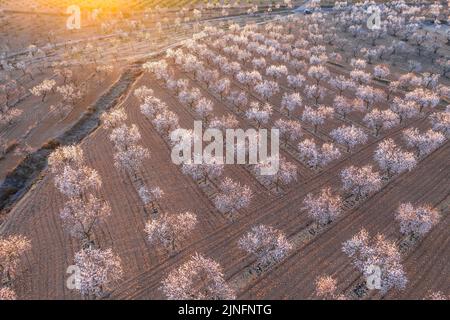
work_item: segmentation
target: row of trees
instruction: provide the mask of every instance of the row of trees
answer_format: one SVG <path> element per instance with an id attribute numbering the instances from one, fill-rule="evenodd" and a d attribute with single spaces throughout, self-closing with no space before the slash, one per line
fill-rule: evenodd
<path id="1" fill-rule="evenodd" d="M 102 185 L 102 181 L 97 171 L 89 167 L 85 163 L 84 150 L 78 145 L 58 147 L 50 156 L 48 160 L 50 169 L 54 175 L 55 187 L 67 198 L 64 208 L 59 212 L 64 227 L 71 236 L 81 241 L 81 249 L 75 253 L 74 262 L 79 271 L 79 275 L 76 280 L 77 288 L 83 296 L 90 298 L 102 297 L 110 290 L 112 285 L 122 277 L 123 272 L 120 259 L 110 248 L 102 249 L 99 242 L 94 237 L 95 230 L 101 226 L 111 214 L 111 208 L 108 202 L 99 197 L 98 193 Z"/>

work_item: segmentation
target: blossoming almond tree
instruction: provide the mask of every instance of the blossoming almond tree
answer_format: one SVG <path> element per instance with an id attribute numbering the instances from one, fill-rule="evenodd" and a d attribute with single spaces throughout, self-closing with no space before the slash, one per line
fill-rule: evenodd
<path id="1" fill-rule="evenodd" d="M 279 129 L 280 137 L 284 143 L 285 147 L 289 143 L 293 143 L 293 144 L 298 141 L 303 134 L 302 131 L 301 125 L 298 121 L 292 120 L 288 120 L 280 119 L 275 122 L 275 123 L 274 127 L 278 129 Z"/>
<path id="2" fill-rule="evenodd" d="M 254 86 L 254 91 L 263 99 L 267 101 L 273 96 L 277 93 L 279 92 L 279 86 L 277 82 L 264 80 L 264 81 L 260 82 Z"/>
<path id="3" fill-rule="evenodd" d="M 317 297 L 327 300 L 346 300 L 346 297 L 344 295 L 336 293 L 337 289 L 337 283 L 336 279 L 332 278 L 331 276 L 325 275 L 317 278 L 315 282 L 315 289 L 316 287 L 315 293 Z"/>
<path id="4" fill-rule="evenodd" d="M 201 98 L 196 104 L 194 108 L 196 113 L 207 125 L 208 123 L 209 118 L 213 111 L 213 102 L 210 100 L 205 98 Z"/>
<path id="5" fill-rule="evenodd" d="M 105 129 L 114 129 L 118 127 L 124 122 L 126 121 L 128 117 L 124 108 L 118 108 L 108 112 L 104 113 L 101 117 L 101 120 Z"/>
<path id="6" fill-rule="evenodd" d="M 9 236 L 0 238 L 0 273 L 1 277 L 0 282 L 4 279 L 8 282 L 12 281 L 15 276 L 21 259 L 24 254 L 31 249 L 31 244 L 30 240 L 26 237 L 21 235 L 13 235 Z"/>
<path id="7" fill-rule="evenodd" d="M 82 240 L 85 245 L 93 245 L 93 239 L 92 239 L 94 228 L 108 217 L 111 213 L 111 209 L 108 203 L 98 198 L 94 195 L 90 194 L 87 199 L 73 198 L 67 201 L 63 209 L 61 210 L 60 215 L 64 226 L 71 236 Z"/>
<path id="8" fill-rule="evenodd" d="M 350 79 L 349 79 L 342 75 L 340 75 L 333 78 L 330 78 L 328 81 L 332 88 L 338 91 L 339 96 L 342 96 L 344 91 L 354 89 L 356 86 L 354 82 Z"/>
<path id="9" fill-rule="evenodd" d="M 230 300 L 235 299 L 235 294 L 229 285 L 226 283 L 221 266 L 213 260 L 196 253 L 189 260 L 170 272 L 166 278 L 162 282 L 162 290 L 168 299 L 173 300 Z"/>
<path id="10" fill-rule="evenodd" d="M 239 247 L 248 253 L 255 255 L 258 263 L 261 266 L 281 261 L 288 253 L 292 248 L 292 246 L 285 236 L 284 233 L 270 226 L 260 225 L 252 227 L 251 231 L 239 239 Z"/>
<path id="11" fill-rule="evenodd" d="M 50 170 L 54 173 L 58 173 L 62 172 L 65 166 L 70 166 L 76 168 L 78 168 L 82 166 L 84 162 L 84 153 L 82 148 L 78 145 L 69 145 L 67 146 L 61 146 L 55 149 L 50 155 L 48 159 L 48 163 Z"/>
<path id="12" fill-rule="evenodd" d="M 445 140 L 445 136 L 440 132 L 436 132 L 431 129 L 421 134 L 417 128 L 408 128 L 403 131 L 403 138 L 406 142 L 408 146 L 414 148 L 416 151 L 416 156 L 419 158 L 429 154 L 435 150 L 440 147 Z"/>
<path id="13" fill-rule="evenodd" d="M 239 125 L 239 121 L 237 120 L 236 116 L 232 114 L 228 114 L 221 117 L 216 117 L 211 120 L 208 126 L 210 128 L 221 130 L 224 135 L 226 131 L 228 129 L 235 129 Z"/>
<path id="14" fill-rule="evenodd" d="M 144 85 L 143 85 L 138 88 L 134 90 L 134 96 L 138 99 L 139 103 L 143 103 L 147 97 L 152 96 L 153 96 L 153 90 Z"/>
<path id="15" fill-rule="evenodd" d="M 285 93 L 282 98 L 281 106 L 281 110 L 287 109 L 288 118 L 294 110 L 298 108 L 302 105 L 302 99 L 299 93 L 293 93 L 291 94 Z"/>
<path id="16" fill-rule="evenodd" d="M 341 116 L 345 119 L 349 113 L 358 109 L 349 99 L 343 96 L 339 95 L 335 97 L 333 104 L 333 108 L 337 114 Z"/>
<path id="17" fill-rule="evenodd" d="M 280 185 L 288 185 L 293 182 L 297 180 L 297 167 L 293 163 L 286 161 L 286 159 L 280 156 L 279 159 L 279 167 L 278 171 L 272 174 L 267 175 L 263 176 L 276 186 L 276 192 L 280 191 Z M 268 159 L 264 160 L 255 165 L 256 172 L 261 175 L 263 169 L 267 168 L 271 168 L 273 164 L 272 162 L 277 160 L 273 158 L 269 157 Z"/>
<path id="18" fill-rule="evenodd" d="M 372 166 L 366 165 L 368 166 L 360 167 L 351 166 L 342 170 L 340 174 L 344 190 L 350 192 L 358 201 L 358 199 L 378 190 L 381 188 L 381 178 L 378 172 L 373 171 Z"/>
<path id="19" fill-rule="evenodd" d="M 148 205 L 152 205 L 151 206 L 154 211 L 155 207 L 155 202 L 159 199 L 160 199 L 164 196 L 164 192 L 158 187 L 149 188 L 145 185 L 143 185 L 139 187 L 138 192 L 140 198 L 144 205 L 144 211 Z"/>
<path id="20" fill-rule="evenodd" d="M 80 271 L 78 280 L 79 284 L 79 290 L 82 295 L 88 298 L 101 298 L 108 294 L 114 284 L 121 279 L 123 275 L 123 271 L 120 258 L 110 249 L 103 250 L 92 248 L 86 248 L 79 251 L 75 254 L 74 262 Z"/>
<path id="21" fill-rule="evenodd" d="M 438 223 L 440 219 L 440 216 L 438 210 L 434 209 L 429 205 L 424 205 L 415 207 L 410 203 L 404 203 L 399 206 L 396 215 L 396 220 L 398 220 L 400 224 L 400 230 L 402 234 L 406 235 L 410 235 L 415 237 L 419 237 L 424 235 L 430 231 L 432 227 Z"/>
<path id="22" fill-rule="evenodd" d="M 45 79 L 38 85 L 37 85 L 31 89 L 30 90 L 31 94 L 42 97 L 42 102 L 44 102 L 48 94 L 53 90 L 56 85 L 56 81 L 52 79 Z"/>
<path id="23" fill-rule="evenodd" d="M 355 146 L 359 144 L 363 144 L 367 142 L 368 138 L 367 134 L 361 129 L 354 126 L 355 125 L 347 126 L 345 125 L 331 131 L 330 136 L 337 142 L 346 146 L 347 148 L 347 152 L 350 152 Z"/>
<path id="24" fill-rule="evenodd" d="M 244 208 L 248 207 L 253 196 L 251 189 L 247 186 L 234 181 L 230 178 L 226 177 L 219 187 L 221 192 L 215 197 L 214 202 L 217 209 L 224 214 L 226 214 L 230 219 L 234 219 L 234 217 L 238 211 Z"/>
<path id="25" fill-rule="evenodd" d="M 438 95 L 432 91 L 421 88 L 418 88 L 411 92 L 408 92 L 405 96 L 405 100 L 408 101 L 414 101 L 419 107 L 419 113 L 421 113 L 423 109 L 427 107 L 432 108 L 436 107 L 439 103 L 440 99 Z"/>
<path id="26" fill-rule="evenodd" d="M 182 168 L 182 173 L 191 176 L 194 180 L 199 181 L 205 183 L 219 177 L 223 174 L 224 165 L 217 161 L 213 158 L 211 158 L 210 161 L 199 164 L 191 163 L 183 163 Z"/>
<path id="27" fill-rule="evenodd" d="M 326 225 L 330 223 L 338 217 L 341 212 L 342 201 L 340 197 L 332 194 L 331 188 L 323 188 L 317 196 L 310 194 L 307 195 L 303 202 L 304 208 L 308 211 L 308 215 L 314 219 L 319 225 Z"/>
<path id="28" fill-rule="evenodd" d="M 314 141 L 310 139 L 306 139 L 298 144 L 298 151 L 302 159 L 310 166 L 314 168 L 323 167 L 332 161 L 337 159 L 341 157 L 341 151 L 331 143 L 325 143 L 319 148 Z"/>
<path id="29" fill-rule="evenodd" d="M 440 132 L 445 135 L 446 135 L 447 138 L 450 138 L 450 105 L 448 106 L 447 106 L 446 110 L 442 112 L 437 112 L 430 115 L 430 119 L 434 131 Z"/>
<path id="30" fill-rule="evenodd" d="M 176 214 L 168 214 L 166 213 L 155 219 L 148 221 L 145 227 L 145 233 L 150 244 L 154 244 L 162 246 L 168 253 L 175 253 L 187 239 L 194 229 L 197 224 L 197 216 L 189 211 L 184 213 Z"/>
<path id="31" fill-rule="evenodd" d="M 380 284 L 382 293 L 385 293 L 394 288 L 403 290 L 407 283 L 407 279 L 401 263 L 401 258 L 400 253 L 394 242 L 387 240 L 383 235 L 379 234 L 370 239 L 368 232 L 363 228 L 361 231 L 343 244 L 342 251 L 352 259 L 354 265 L 365 277 L 369 277 L 372 273 L 373 266 L 380 268 L 381 272 Z"/>
<path id="32" fill-rule="evenodd" d="M 319 106 L 318 108 L 314 108 L 307 106 L 306 106 L 303 112 L 302 117 L 302 121 L 309 123 L 314 126 L 314 133 L 316 133 L 319 125 L 323 125 L 325 122 L 326 118 L 331 118 L 334 112 L 333 108 L 325 106 Z"/>
<path id="33" fill-rule="evenodd" d="M 381 169 L 385 170 L 388 178 L 395 174 L 399 174 L 405 171 L 410 171 L 417 165 L 417 161 L 412 153 L 404 151 L 394 143 L 393 139 L 386 139 L 381 142 L 375 152 L 374 157 Z"/>
<path id="34" fill-rule="evenodd" d="M 394 127 L 399 123 L 399 119 L 398 115 L 389 109 L 380 111 L 380 110 L 375 108 L 365 115 L 363 122 L 370 128 L 374 130 L 375 136 L 378 136 L 382 129 L 389 129 Z"/>
<path id="35" fill-rule="evenodd" d="M 246 111 L 246 115 L 247 119 L 255 121 L 257 124 L 258 130 L 263 124 L 267 124 L 272 114 L 272 107 L 271 105 L 267 103 L 262 106 L 257 102 L 253 102 L 250 104 L 250 108 Z"/>
<path id="36" fill-rule="evenodd" d="M 417 115 L 418 113 L 419 106 L 418 105 L 415 101 L 410 100 L 406 100 L 396 97 L 390 106 L 390 110 L 397 114 L 399 118 L 399 122 L 402 124 L 403 120 L 411 118 Z"/>
<path id="37" fill-rule="evenodd" d="M 97 171 L 84 165 L 78 168 L 73 168 L 69 165 L 66 165 L 55 177 L 55 185 L 60 192 L 66 196 L 70 198 L 78 198 L 82 199 L 85 195 L 88 190 L 97 190 L 101 187 L 102 183 Z"/>
<path id="38" fill-rule="evenodd" d="M 17 300 L 17 296 L 14 290 L 9 287 L 0 287 L 0 301 L 15 300 Z"/>

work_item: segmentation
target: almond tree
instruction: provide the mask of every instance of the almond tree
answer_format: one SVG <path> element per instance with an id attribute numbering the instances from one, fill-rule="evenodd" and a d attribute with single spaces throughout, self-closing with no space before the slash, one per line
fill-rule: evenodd
<path id="1" fill-rule="evenodd" d="M 340 115 L 345 119 L 348 114 L 353 111 L 357 110 L 356 106 L 350 100 L 343 96 L 339 95 L 340 96 L 336 96 L 333 103 L 333 107 L 336 113 Z"/>
<path id="2" fill-rule="evenodd" d="M 336 279 L 335 279 L 330 276 L 321 276 L 316 279 L 315 283 L 316 291 L 315 289 L 315 294 L 319 297 L 326 300 L 346 300 L 346 297 L 344 295 L 340 295 L 336 294 L 337 287 L 337 283 Z"/>
<path id="3" fill-rule="evenodd" d="M 389 66 L 385 64 L 383 64 L 375 66 L 373 71 L 374 77 L 375 77 L 379 79 L 385 79 L 389 76 L 390 72 L 390 70 Z"/>
<path id="4" fill-rule="evenodd" d="M 70 145 L 68 146 L 61 146 L 57 148 L 52 152 L 48 158 L 48 164 L 52 173 L 61 173 L 67 165 L 74 168 L 79 168 L 83 166 L 84 160 L 84 153 L 80 145 Z"/>
<path id="5" fill-rule="evenodd" d="M 325 121 L 326 118 L 331 118 L 334 112 L 333 108 L 324 106 L 320 106 L 317 108 L 312 108 L 308 106 L 306 106 L 302 115 L 302 120 L 313 125 L 314 129 L 314 133 L 316 133 L 319 125 L 323 125 Z"/>
<path id="6" fill-rule="evenodd" d="M 164 137 L 169 137 L 171 132 L 179 127 L 179 122 L 178 124 L 179 119 L 177 115 L 171 111 L 167 110 L 165 110 L 160 113 L 156 115 L 152 122 L 159 134 L 160 134 Z"/>
<path id="7" fill-rule="evenodd" d="M 110 133 L 109 138 L 113 143 L 116 148 L 120 150 L 127 150 L 132 146 L 136 144 L 141 140 L 141 136 L 138 127 L 134 124 L 130 127 L 123 123 L 122 125 L 112 130 L 111 135 Z"/>
<path id="8" fill-rule="evenodd" d="M 357 89 L 356 93 L 356 97 L 360 99 L 364 104 L 366 108 L 366 110 L 368 110 L 373 106 L 375 102 L 379 101 L 382 99 L 383 95 L 382 91 L 378 89 L 376 89 L 370 86 L 359 86 Z"/>
<path id="9" fill-rule="evenodd" d="M 195 103 L 199 101 L 200 100 L 202 96 L 200 91 L 198 88 L 194 88 L 191 90 L 184 90 L 179 93 L 178 96 L 179 101 L 183 104 L 187 105 L 192 108 L 194 107 Z"/>
<path id="10" fill-rule="evenodd" d="M 79 268 L 80 271 L 78 281 L 80 286 L 79 290 L 82 295 L 88 298 L 98 298 L 105 297 L 115 283 L 121 279 L 123 275 L 123 271 L 120 258 L 110 249 L 103 250 L 92 248 L 86 248 L 76 252 L 74 260 L 75 266 Z"/>
<path id="11" fill-rule="evenodd" d="M 135 179 L 137 179 L 137 175 L 139 170 L 142 166 L 143 161 L 151 156 L 150 155 L 149 150 L 139 145 L 132 145 L 125 149 L 118 149 L 114 155 L 114 164 L 118 169 L 122 169 L 134 176 Z"/>
<path id="12" fill-rule="evenodd" d="M 139 103 L 143 103 L 147 97 L 152 96 L 153 96 L 153 90 L 144 85 L 143 85 L 138 88 L 134 90 L 134 96 L 138 99 Z"/>
<path id="13" fill-rule="evenodd" d="M 12 289 L 8 287 L 0 287 L 0 301 L 17 300 L 17 296 L 13 289 Z"/>
<path id="14" fill-rule="evenodd" d="M 355 146 L 359 144 L 363 144 L 367 142 L 368 138 L 367 134 L 361 129 L 354 126 L 355 125 L 347 126 L 345 125 L 331 131 L 330 136 L 337 142 L 346 146 L 347 148 L 347 152 L 350 152 Z"/>
<path id="15" fill-rule="evenodd" d="M 339 96 L 342 96 L 344 91 L 353 89 L 356 87 L 355 83 L 351 80 L 342 75 L 332 78 L 330 78 L 328 82 L 331 86 L 334 89 L 338 91 Z"/>
<path id="16" fill-rule="evenodd" d="M 299 74 L 295 75 L 288 75 L 287 77 L 288 86 L 294 89 L 300 89 L 305 81 L 305 79 L 303 75 Z"/>
<path id="17" fill-rule="evenodd" d="M 145 115 L 151 122 L 156 116 L 156 115 L 164 113 L 169 111 L 167 105 L 159 99 L 152 96 L 147 96 L 144 101 L 144 103 L 140 105 L 140 110 L 143 115 Z"/>
<path id="18" fill-rule="evenodd" d="M 65 104 L 73 105 L 75 103 L 83 97 L 83 92 L 80 90 L 76 88 L 74 84 L 67 84 L 60 86 L 56 87 L 56 92 L 60 94 L 62 98 L 61 101 Z"/>
<path id="19" fill-rule="evenodd" d="M 237 109 L 239 111 L 241 111 L 246 105 L 247 107 L 248 100 L 247 95 L 244 91 L 238 92 L 240 91 L 232 91 L 229 96 L 228 99 L 229 102 L 233 104 Z"/>
<path id="20" fill-rule="evenodd" d="M 101 200 L 93 195 L 88 195 L 86 200 L 78 198 L 73 198 L 67 201 L 64 207 L 60 213 L 60 216 L 63 222 L 63 225 L 70 235 L 81 240 L 87 245 L 93 244 L 93 239 L 92 239 L 94 228 L 108 217 L 111 213 L 111 209 L 109 205 L 106 201 Z"/>
<path id="21" fill-rule="evenodd" d="M 258 130 L 263 124 L 267 124 L 272 114 L 272 107 L 271 105 L 267 103 L 262 106 L 257 102 L 253 102 L 250 104 L 250 108 L 246 111 L 246 115 L 247 119 L 252 120 L 257 122 L 257 124 Z"/>
<path id="22" fill-rule="evenodd" d="M 398 97 L 394 98 L 393 102 L 390 106 L 390 110 L 397 114 L 399 118 L 399 122 L 402 123 L 403 120 L 411 118 L 417 115 L 419 107 L 415 101 L 409 100 L 405 100 Z"/>
<path id="23" fill-rule="evenodd" d="M 85 194 L 87 190 L 97 190 L 101 187 L 102 183 L 97 171 L 84 165 L 80 167 L 76 168 L 71 167 L 70 165 L 66 165 L 55 177 L 55 185 L 60 192 L 66 196 L 70 198 L 78 198 L 82 199 Z"/>
<path id="24" fill-rule="evenodd" d="M 289 142 L 294 143 L 299 140 L 299 138 L 303 135 L 301 125 L 298 121 L 292 120 L 288 120 L 280 119 L 275 122 L 275 123 L 274 127 L 278 129 L 279 129 L 280 137 L 284 143 L 286 147 Z"/>
<path id="25" fill-rule="evenodd" d="M 439 103 L 440 99 L 438 95 L 430 90 L 422 89 L 423 88 L 418 88 L 413 91 L 409 92 L 405 95 L 405 99 L 408 101 L 414 101 L 419 107 L 419 112 L 422 112 L 423 108 L 428 107 L 432 108 L 436 107 Z"/>
<path id="26" fill-rule="evenodd" d="M 182 173 L 191 176 L 194 180 L 199 181 L 205 183 L 219 177 L 223 174 L 224 165 L 217 160 L 211 157 L 210 161 L 199 164 L 191 163 L 184 163 L 182 166 Z"/>
<path id="27" fill-rule="evenodd" d="M 220 118 L 216 117 L 211 120 L 208 126 L 211 128 L 220 130 L 224 134 L 225 134 L 227 129 L 234 129 L 238 127 L 239 123 L 239 122 L 236 117 L 232 114 L 228 114 L 221 117 Z"/>
<path id="28" fill-rule="evenodd" d="M 436 132 L 430 129 L 424 133 L 420 133 L 417 128 L 411 128 L 403 130 L 403 138 L 406 142 L 408 146 L 414 148 L 416 151 L 416 156 L 419 158 L 429 154 L 435 150 L 445 141 L 445 137 L 442 133 Z"/>
<path id="29" fill-rule="evenodd" d="M 319 148 L 313 140 L 309 139 L 306 139 L 299 143 L 298 147 L 298 151 L 302 159 L 310 166 L 314 168 L 323 167 L 332 161 L 337 159 L 341 157 L 341 152 L 331 143 L 325 143 Z"/>
<path id="30" fill-rule="evenodd" d="M 238 73 L 237 72 L 236 78 L 238 82 L 247 87 L 249 90 L 251 86 L 255 86 L 257 84 L 262 81 L 262 79 L 261 75 L 258 71 L 254 70 L 255 71 L 247 72 L 242 71 Z"/>
<path id="31" fill-rule="evenodd" d="M 315 85 L 306 85 L 304 89 L 304 93 L 306 94 L 308 98 L 313 99 L 314 99 L 314 104 L 316 105 L 318 104 L 320 100 L 324 98 L 326 93 L 326 89 L 324 87 Z"/>
<path id="32" fill-rule="evenodd" d="M 248 253 L 256 256 L 259 265 L 265 265 L 281 261 L 289 252 L 292 248 L 292 246 L 286 238 L 283 232 L 270 226 L 260 225 L 252 227 L 251 231 L 239 239 L 239 247 Z"/>
<path id="33" fill-rule="evenodd" d="M 437 131 L 443 134 L 448 138 L 450 138 L 450 104 L 447 108 L 446 111 L 434 113 L 430 115 L 430 120 L 432 124 L 433 131 Z"/>
<path id="34" fill-rule="evenodd" d="M 407 283 L 407 279 L 402 266 L 400 253 L 395 243 L 388 240 L 381 234 L 376 235 L 374 238 L 370 238 L 368 232 L 363 228 L 359 233 L 349 240 L 343 243 L 343 252 L 351 258 L 355 267 L 367 278 L 371 275 L 373 266 L 379 267 L 381 271 L 381 292 L 384 294 L 393 288 L 404 289 Z"/>
<path id="35" fill-rule="evenodd" d="M 399 147 L 395 144 L 393 140 L 389 138 L 390 139 L 386 139 L 379 144 L 374 156 L 375 161 L 379 164 L 380 168 L 386 171 L 388 178 L 395 174 L 399 174 L 406 171 L 410 171 L 416 166 L 417 162 L 413 154 L 409 152 L 404 151 Z"/>
<path id="36" fill-rule="evenodd" d="M 224 179 L 219 188 L 221 192 L 215 197 L 214 202 L 217 209 L 224 214 L 228 215 L 232 220 L 237 212 L 242 209 L 248 207 L 253 196 L 251 189 L 247 186 L 234 181 L 228 177 Z"/>
<path id="37" fill-rule="evenodd" d="M 436 292 L 430 292 L 424 300 L 450 300 L 450 296 L 446 297 L 448 296 L 445 295 L 440 291 Z"/>
<path id="38" fill-rule="evenodd" d="M 274 95 L 279 92 L 279 87 L 277 82 L 264 80 L 265 81 L 260 82 L 254 86 L 254 91 L 263 99 L 267 101 Z"/>
<path id="39" fill-rule="evenodd" d="M 12 281 L 15 276 L 21 259 L 24 254 L 31 249 L 31 244 L 30 240 L 26 237 L 21 235 L 13 235 L 9 236 L 0 238 L 0 272 L 1 278 L 0 280 L 5 279 L 8 283 Z"/>
<path id="40" fill-rule="evenodd" d="M 256 58 L 252 59 L 252 66 L 256 69 L 262 69 L 266 67 L 266 60 L 262 57 L 260 58 Z"/>
<path id="41" fill-rule="evenodd" d="M 226 96 L 229 92 L 230 88 L 230 80 L 227 78 L 223 78 L 215 82 L 212 88 L 213 92 L 214 92 L 220 95 L 220 97 L 223 101 L 225 95 Z"/>
<path id="42" fill-rule="evenodd" d="M 380 111 L 379 109 L 375 108 L 365 115 L 363 121 L 367 126 L 375 131 L 375 136 L 378 136 L 381 130 L 389 129 L 394 127 L 399 123 L 399 119 L 398 115 L 389 109 Z"/>
<path id="43" fill-rule="evenodd" d="M 189 260 L 170 272 L 166 278 L 162 282 L 162 290 L 169 300 L 230 300 L 235 299 L 235 295 L 232 289 L 225 281 L 221 266 L 216 262 L 197 253 L 195 253 Z"/>
<path id="44" fill-rule="evenodd" d="M 321 65 L 317 65 L 319 66 L 311 66 L 308 70 L 308 76 L 310 77 L 314 80 L 316 85 L 319 86 L 320 82 L 325 80 L 329 78 L 330 77 L 330 73 L 328 69 L 325 67 Z"/>
<path id="45" fill-rule="evenodd" d="M 429 205 L 424 205 L 416 207 L 413 207 L 411 203 L 404 203 L 399 206 L 396 215 L 396 220 L 398 220 L 400 224 L 400 230 L 402 234 L 406 235 L 410 235 L 416 237 L 420 237 L 424 235 L 430 231 L 432 227 L 438 223 L 440 219 L 440 216 L 438 210 L 434 209 Z"/>
<path id="46" fill-rule="evenodd" d="M 140 198 L 144 205 L 144 211 L 148 205 L 152 205 L 151 206 L 154 212 L 155 209 L 155 202 L 159 199 L 160 199 L 164 196 L 164 192 L 158 187 L 154 187 L 149 189 L 146 185 L 143 185 L 138 189 L 138 193 Z"/>
<path id="47" fill-rule="evenodd" d="M 205 98 L 201 98 L 194 107 L 195 111 L 200 118 L 207 124 L 208 122 L 208 117 L 212 114 L 213 110 L 213 102 L 210 100 Z"/>
<path id="48" fill-rule="evenodd" d="M 370 74 L 362 70 L 354 70 L 350 72 L 350 76 L 352 80 L 360 85 L 366 85 L 370 82 L 371 78 Z"/>
<path id="49" fill-rule="evenodd" d="M 288 73 L 287 67 L 283 65 L 270 65 L 266 70 L 266 75 L 272 77 L 274 81 L 275 80 L 279 80 L 282 76 L 286 76 Z"/>
<path id="50" fill-rule="evenodd" d="M 31 94 L 37 96 L 42 96 L 42 102 L 44 102 L 47 95 L 53 90 L 56 85 L 56 81 L 51 79 L 45 79 L 38 85 L 37 85 L 31 89 L 30 90 Z"/>
<path id="51" fill-rule="evenodd" d="M 373 171 L 372 166 L 368 165 L 360 168 L 353 166 L 348 167 L 342 170 L 340 174 L 344 190 L 354 195 L 357 200 L 362 197 L 366 196 L 370 193 L 377 191 L 381 188 L 382 184 L 381 178 L 378 172 Z"/>
<path id="52" fill-rule="evenodd" d="M 297 180 L 297 167 L 293 164 L 287 161 L 283 157 L 279 156 L 279 168 L 277 172 L 273 174 L 263 176 L 271 182 L 275 184 L 277 193 L 279 191 L 280 185 L 287 185 Z M 260 161 L 259 163 L 255 165 L 256 172 L 261 176 L 261 170 L 266 168 L 270 168 L 272 165 L 272 161 L 277 161 L 272 158 L 269 158 L 264 161 Z"/>
<path id="53" fill-rule="evenodd" d="M 302 99 L 299 93 L 293 93 L 291 94 L 285 93 L 282 98 L 281 106 L 281 110 L 287 109 L 287 112 L 289 118 L 291 113 L 292 112 L 296 109 L 302 105 Z"/>
<path id="54" fill-rule="evenodd" d="M 325 188 L 321 190 L 319 195 L 315 196 L 312 194 L 307 195 L 303 202 L 304 208 L 308 211 L 308 215 L 316 221 L 320 225 L 326 225 L 330 223 L 336 219 L 340 215 L 341 211 L 342 201 L 340 197 L 332 194 L 331 188 Z"/>
<path id="55" fill-rule="evenodd" d="M 145 226 L 145 232 L 149 243 L 162 246 L 168 253 L 175 253 L 188 238 L 196 226 L 197 224 L 197 219 L 196 215 L 190 212 L 184 212 L 186 213 L 174 214 L 168 214 L 166 213 L 156 219 L 153 219 L 147 222 Z"/>
<path id="56" fill-rule="evenodd" d="M 169 78 L 168 65 L 166 61 L 164 60 L 159 60 L 161 61 L 148 62 L 143 65 L 143 69 L 148 72 L 152 74 L 159 80 L 164 80 Z"/>
<path id="57" fill-rule="evenodd" d="M 127 120 L 128 117 L 125 110 L 121 107 L 105 113 L 101 115 L 101 120 L 105 129 L 114 129 L 118 127 Z"/>

